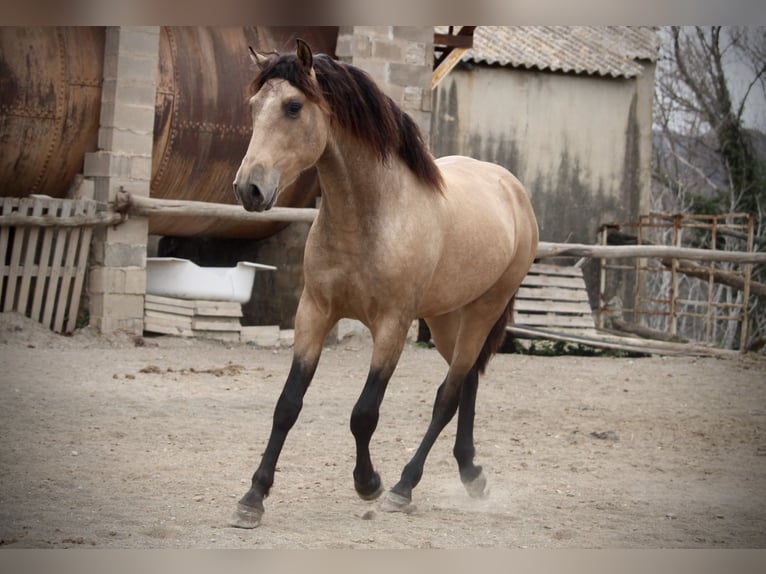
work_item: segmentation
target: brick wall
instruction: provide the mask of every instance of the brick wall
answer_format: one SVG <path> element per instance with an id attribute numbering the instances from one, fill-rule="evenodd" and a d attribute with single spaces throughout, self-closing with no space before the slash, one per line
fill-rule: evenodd
<path id="1" fill-rule="evenodd" d="M 359 67 L 367 71 L 384 91 L 388 95 L 402 107 L 417 122 L 428 142 L 430 137 L 431 111 L 431 80 L 433 60 L 433 27 L 425 26 L 341 26 L 335 53 L 341 60 Z"/>
<path id="2" fill-rule="evenodd" d="M 86 154 L 83 174 L 94 181 L 94 199 L 104 202 L 113 201 L 121 186 L 134 195 L 149 196 L 152 156 L 156 82 L 159 52 L 159 27 L 108 27 L 106 34 L 98 151 Z M 104 332 L 123 330 L 137 334 L 142 333 L 146 273 L 145 269 L 148 223 L 145 218 L 131 217 L 127 222 L 115 228 L 96 228 L 93 239 L 88 284 L 90 324 Z"/>

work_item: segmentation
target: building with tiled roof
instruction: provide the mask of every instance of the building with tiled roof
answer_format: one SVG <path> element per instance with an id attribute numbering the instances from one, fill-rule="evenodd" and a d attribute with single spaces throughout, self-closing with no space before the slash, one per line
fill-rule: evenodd
<path id="1" fill-rule="evenodd" d="M 478 26 L 473 37 L 473 46 L 463 57 L 464 61 L 486 64 L 557 72 L 631 78 L 641 75 L 644 69 L 641 61 L 657 61 L 659 42 L 653 29 L 645 27 L 613 26 L 591 26 Z"/>

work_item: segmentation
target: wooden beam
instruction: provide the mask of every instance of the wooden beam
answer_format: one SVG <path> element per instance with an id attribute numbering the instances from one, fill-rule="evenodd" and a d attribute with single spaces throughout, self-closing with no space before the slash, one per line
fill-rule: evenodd
<path id="1" fill-rule="evenodd" d="M 467 48 L 452 48 L 433 72 L 432 77 L 432 90 L 436 88 L 451 70 L 459 63 Z"/>
<path id="2" fill-rule="evenodd" d="M 47 215 L 31 216 L 16 213 L 0 216 L 0 226 L 7 227 L 13 226 L 18 227 L 83 227 L 116 225 L 122 222 L 125 218 L 121 214 L 112 212 L 99 212 L 91 214 L 78 214 L 66 216 Z"/>
<path id="3" fill-rule="evenodd" d="M 726 261 L 742 263 L 766 263 L 766 252 L 739 252 L 701 249 L 651 245 L 635 245 L 613 246 L 540 242 L 537 251 L 537 258 L 568 257 L 617 258 L 651 257 L 658 258 L 675 258 L 708 261 Z"/>
<path id="4" fill-rule="evenodd" d="M 460 33 L 456 35 L 434 33 L 434 44 L 436 45 L 457 48 L 471 48 L 473 44 L 473 36 L 467 34 L 461 35 Z"/>
<path id="5" fill-rule="evenodd" d="M 119 212 L 150 217 L 158 215 L 164 216 L 221 218 L 236 221 L 263 221 L 312 222 L 319 210 L 311 208 L 301 208 L 275 207 L 265 212 L 248 212 L 242 206 L 196 201 L 158 199 L 144 196 L 133 195 L 123 191 L 119 191 L 117 196 L 116 207 Z"/>

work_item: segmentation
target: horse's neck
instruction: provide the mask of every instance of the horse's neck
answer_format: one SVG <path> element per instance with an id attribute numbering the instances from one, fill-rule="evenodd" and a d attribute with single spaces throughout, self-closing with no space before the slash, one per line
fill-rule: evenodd
<path id="1" fill-rule="evenodd" d="M 400 190 L 396 184 L 400 177 L 396 160 L 384 163 L 364 144 L 347 137 L 330 138 L 326 149 L 317 165 L 322 191 L 322 203 L 326 217 L 330 217 L 335 221 L 344 225 L 362 225 L 366 222 L 377 218 L 386 202 L 394 201 Z"/>

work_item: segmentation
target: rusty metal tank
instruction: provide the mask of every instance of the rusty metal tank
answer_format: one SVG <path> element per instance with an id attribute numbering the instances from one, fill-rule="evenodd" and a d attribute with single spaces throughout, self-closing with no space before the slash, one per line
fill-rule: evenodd
<path id="1" fill-rule="evenodd" d="M 0 196 L 26 196 L 32 194 L 43 194 L 59 197 L 64 196 L 75 175 L 81 171 L 85 152 L 96 150 L 101 92 L 105 32 L 103 28 L 90 27 L 4 28 L 0 29 Z"/>
<path id="2" fill-rule="evenodd" d="M 156 98 L 151 196 L 166 199 L 180 199 L 235 204 L 231 184 L 250 137 L 251 126 L 247 104 L 247 88 L 254 74 L 247 51 L 248 44 L 262 51 L 293 49 L 296 36 L 306 39 L 316 51 L 334 54 L 338 27 L 162 27 L 161 32 Z M 55 27 L 46 28 L 0 28 L 0 196 L 42 194 L 63 198 L 76 174 L 81 171 L 85 152 L 96 150 L 100 104 L 105 29 L 93 27 Z M 170 236 L 265 237 L 284 227 L 285 223 L 242 223 L 206 218 L 157 217 L 150 219 L 150 233 Z M 315 172 L 306 172 L 293 187 L 282 191 L 278 205 L 298 207 L 313 206 L 318 190 Z"/>

